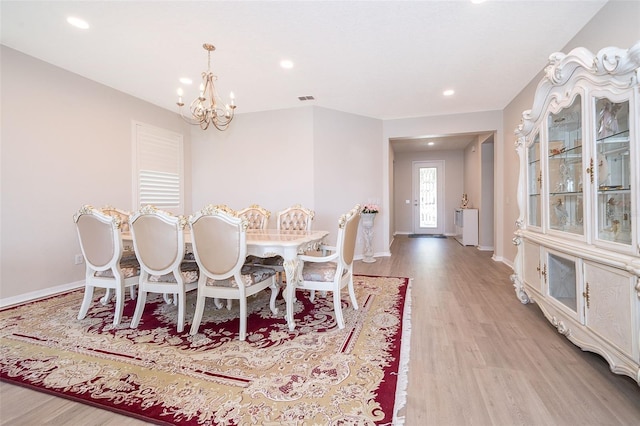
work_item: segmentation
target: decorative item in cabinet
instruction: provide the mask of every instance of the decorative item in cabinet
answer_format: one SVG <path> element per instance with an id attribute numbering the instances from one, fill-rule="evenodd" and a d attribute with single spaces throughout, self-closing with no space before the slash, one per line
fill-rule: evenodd
<path id="1" fill-rule="evenodd" d="M 615 102 L 605 97 L 595 99 L 595 109 L 597 114 L 596 147 L 597 168 L 594 168 L 597 184 L 597 240 L 617 243 L 630 246 L 632 242 L 631 187 L 629 115 L 629 101 Z"/>
<path id="2" fill-rule="evenodd" d="M 582 236 L 584 232 L 583 221 L 583 212 L 582 187 L 580 180 L 582 173 L 582 126 L 581 111 L 582 97 L 578 93 L 570 104 L 554 113 L 550 113 L 547 120 L 548 129 L 547 133 L 550 140 L 548 144 L 548 180 L 549 204 L 551 212 L 549 216 L 549 228 Z"/>

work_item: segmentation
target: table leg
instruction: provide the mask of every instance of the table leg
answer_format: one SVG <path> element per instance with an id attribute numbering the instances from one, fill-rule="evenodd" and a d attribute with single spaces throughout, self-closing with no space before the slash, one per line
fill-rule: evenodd
<path id="1" fill-rule="evenodd" d="M 294 308 L 296 287 L 298 280 L 298 266 L 299 262 L 297 258 L 291 259 L 284 259 L 283 265 L 286 276 L 286 288 L 284 292 L 286 307 L 286 318 L 290 332 L 295 329 Z"/>

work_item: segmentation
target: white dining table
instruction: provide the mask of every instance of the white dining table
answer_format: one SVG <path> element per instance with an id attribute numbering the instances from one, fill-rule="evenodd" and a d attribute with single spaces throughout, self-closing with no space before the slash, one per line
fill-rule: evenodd
<path id="1" fill-rule="evenodd" d="M 315 230 L 289 230 L 267 229 L 258 230 L 250 229 L 246 231 L 247 254 L 264 258 L 280 255 L 283 259 L 283 266 L 286 278 L 286 287 L 283 291 L 286 307 L 286 318 L 289 330 L 293 331 L 295 327 L 293 308 L 295 301 L 296 286 L 300 279 L 299 269 L 301 265 L 297 255 L 309 251 L 317 250 L 328 235 L 329 231 Z M 191 232 L 185 228 L 185 244 L 191 245 Z M 132 241 L 132 235 L 127 232 L 122 234 L 123 241 Z"/>

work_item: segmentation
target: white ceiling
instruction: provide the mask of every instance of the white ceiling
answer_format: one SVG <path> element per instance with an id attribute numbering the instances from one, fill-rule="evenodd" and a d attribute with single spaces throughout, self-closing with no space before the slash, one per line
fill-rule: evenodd
<path id="1" fill-rule="evenodd" d="M 212 55 L 212 68 L 218 78 L 217 88 L 225 101 L 233 90 L 239 113 L 313 105 L 380 119 L 441 115 L 503 109 L 544 66 L 550 53 L 561 50 L 607 1 L 603 0 L 562 1 L 490 0 L 476 6 L 468 0 L 432 1 L 115 1 L 1 1 L 0 6 L 2 44 L 159 106 L 174 111 L 177 87 L 184 87 L 186 103 L 194 97 L 207 61 L 202 43 L 213 43 L 217 49 Z M 85 19 L 92 27 L 82 31 L 67 24 L 66 18 L 72 15 Z M 295 68 L 286 71 L 278 66 L 281 59 L 292 59 Z M 190 89 L 177 81 L 180 77 L 189 76 L 196 82 Z M 441 93 L 451 87 L 457 94 L 447 98 Z M 298 96 L 314 95 L 315 100 L 300 102 Z"/>

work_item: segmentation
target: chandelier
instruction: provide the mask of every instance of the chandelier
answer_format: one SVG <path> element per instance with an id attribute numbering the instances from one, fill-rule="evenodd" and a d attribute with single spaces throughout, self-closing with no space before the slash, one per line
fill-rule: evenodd
<path id="1" fill-rule="evenodd" d="M 205 131 L 212 123 L 218 130 L 225 131 L 234 117 L 235 106 L 233 93 L 230 94 L 231 104 L 224 104 L 215 89 L 214 82 L 218 79 L 211 71 L 210 60 L 211 56 L 211 52 L 215 50 L 215 46 L 206 43 L 202 46 L 208 53 L 208 60 L 207 71 L 202 73 L 202 82 L 199 89 L 200 93 L 198 97 L 193 100 L 189 106 L 190 116 L 186 116 L 183 109 L 184 103 L 182 99 L 183 92 L 181 88 L 178 91 L 178 104 L 180 116 L 189 124 L 198 125 Z"/>

